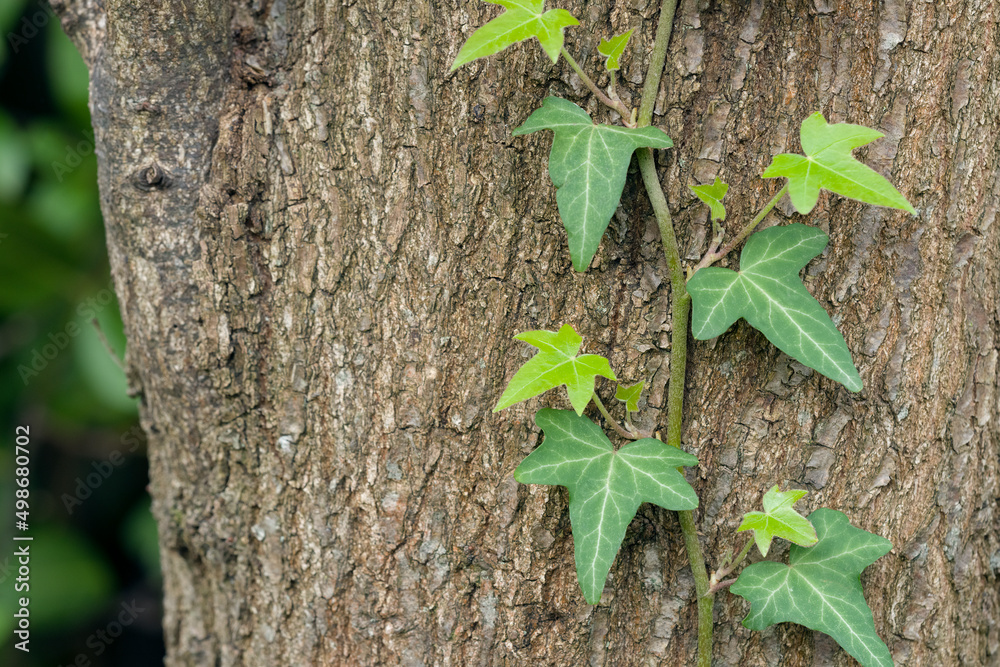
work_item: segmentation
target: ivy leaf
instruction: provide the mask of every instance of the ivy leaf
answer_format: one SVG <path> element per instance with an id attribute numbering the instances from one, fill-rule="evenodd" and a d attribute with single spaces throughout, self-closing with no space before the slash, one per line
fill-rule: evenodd
<path id="1" fill-rule="evenodd" d="M 616 389 L 615 398 L 620 401 L 626 403 L 626 410 L 633 413 L 638 411 L 638 402 L 641 396 L 641 393 L 644 386 L 644 380 L 629 386 L 619 384 Z"/>
<path id="2" fill-rule="evenodd" d="M 755 541 L 762 555 L 766 557 L 773 537 L 783 538 L 801 546 L 808 547 L 814 545 L 818 539 L 815 529 L 807 519 L 793 509 L 792 505 L 809 492 L 796 489 L 782 492 L 777 485 L 764 494 L 763 502 L 764 512 L 747 512 L 737 531 L 753 530 Z"/>
<path id="3" fill-rule="evenodd" d="M 519 368 L 509 383 L 494 411 L 495 412 L 548 391 L 565 383 L 571 404 L 577 413 L 581 414 L 590 401 L 594 391 L 595 377 L 599 375 L 617 381 L 607 359 L 602 356 L 592 354 L 577 356 L 583 340 L 568 323 L 557 332 L 543 330 L 523 332 L 514 337 L 539 348 L 539 352 Z"/>
<path id="4" fill-rule="evenodd" d="M 633 31 L 634 30 L 630 30 L 622 34 L 617 35 L 608 40 L 602 39 L 599 45 L 598 50 L 600 54 L 606 56 L 606 69 L 609 71 L 615 71 L 619 70 L 619 59 L 623 52 Z"/>
<path id="5" fill-rule="evenodd" d="M 826 189 L 849 198 L 877 205 L 905 210 L 913 214 L 917 211 L 884 177 L 855 159 L 850 151 L 884 136 L 881 132 L 862 126 L 843 123 L 829 125 L 821 113 L 816 112 L 804 120 L 800 129 L 801 144 L 806 155 L 780 154 L 774 157 L 771 164 L 763 174 L 764 178 L 787 177 L 789 196 L 796 210 L 803 214 L 809 213 L 817 203 L 820 189 Z"/>
<path id="6" fill-rule="evenodd" d="M 829 238 L 821 230 L 800 224 L 768 228 L 752 235 L 742 251 L 739 272 L 717 267 L 702 268 L 687 283 L 693 304 L 692 328 L 695 339 L 706 340 L 720 335 L 741 317 L 761 332 L 782 351 L 855 392 L 862 390 L 862 382 L 843 338 L 817 300 L 812 297 L 798 278 L 799 271 L 825 248 Z"/>
<path id="7" fill-rule="evenodd" d="M 549 162 L 549 175 L 557 190 L 558 209 L 567 233 L 571 257 L 576 271 L 584 271 L 592 259 L 620 201 L 632 153 L 639 147 L 668 148 L 674 144 L 662 130 L 650 127 L 632 129 L 623 127 L 594 124 L 588 114 L 575 104 L 559 98 L 547 97 L 540 108 L 532 113 L 523 125 L 512 132 L 516 136 L 547 129 L 555 131 Z"/>
<path id="8" fill-rule="evenodd" d="M 535 422 L 544 432 L 543 443 L 519 465 L 514 474 L 517 481 L 527 484 L 563 485 L 569 490 L 569 510 L 574 539 L 575 560 L 579 584 L 588 603 L 598 604 L 610 568 L 622 542 L 628 525 L 643 502 L 650 502 L 671 510 L 694 509 L 698 503 L 696 493 L 676 468 L 697 464 L 696 457 L 651 438 L 633 441 L 616 451 L 600 427 L 587 418 L 566 410 L 542 409 L 536 414 Z"/>
<path id="9" fill-rule="evenodd" d="M 713 184 L 694 186 L 689 186 L 692 191 L 706 204 L 710 207 L 711 220 L 724 221 L 726 217 L 726 211 L 724 206 L 721 201 L 728 191 L 729 186 L 716 177 Z"/>
<path id="10" fill-rule="evenodd" d="M 577 19 L 564 9 L 555 9 L 544 12 L 544 0 L 486 0 L 504 7 L 506 11 L 474 32 L 463 46 L 451 67 L 450 72 L 473 60 L 495 54 L 511 45 L 536 36 L 553 64 L 557 61 L 564 42 L 564 28 L 580 24 Z"/>
<path id="11" fill-rule="evenodd" d="M 808 517 L 818 532 L 818 542 L 812 547 L 791 546 L 788 566 L 773 562 L 759 562 L 746 567 L 730 590 L 751 602 L 751 611 L 742 623 L 751 630 L 761 630 L 775 623 L 793 622 L 830 635 L 852 656 L 866 667 L 890 667 L 894 664 L 889 650 L 876 633 L 872 612 L 865 601 L 859 575 L 868 566 L 891 550 L 892 545 L 888 540 L 852 526 L 843 513 L 821 507 Z"/>

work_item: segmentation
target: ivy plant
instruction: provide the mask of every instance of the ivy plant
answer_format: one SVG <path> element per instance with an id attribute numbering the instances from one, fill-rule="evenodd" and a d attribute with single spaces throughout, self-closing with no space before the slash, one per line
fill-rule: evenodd
<path id="1" fill-rule="evenodd" d="M 751 602 L 751 609 L 743 624 L 750 629 L 761 630 L 775 623 L 794 622 L 830 635 L 851 655 L 863 665 L 885 667 L 893 665 L 889 651 L 876 633 L 872 613 L 864 598 L 859 575 L 868 566 L 891 550 L 892 544 L 887 540 L 852 526 L 844 513 L 822 507 L 809 515 L 809 521 L 815 528 L 818 539 L 809 547 L 793 545 L 790 550 L 788 565 L 767 561 L 755 563 L 745 568 L 730 590 Z"/>
<path id="2" fill-rule="evenodd" d="M 682 450 L 681 433 L 688 327 L 697 341 L 718 337 L 741 319 L 762 333 L 775 347 L 855 393 L 864 386 L 847 344 L 824 308 L 801 281 L 800 270 L 826 249 L 829 239 L 820 229 L 796 222 L 753 232 L 786 194 L 798 214 L 810 214 L 823 190 L 865 203 L 917 213 L 907 199 L 884 177 L 856 159 L 851 151 L 879 139 L 882 133 L 860 125 L 828 122 L 819 111 L 804 118 L 799 131 L 803 154 L 777 154 L 761 176 L 787 180 L 755 216 L 727 241 L 725 199 L 730 187 L 716 176 L 713 183 L 691 185 L 692 192 L 708 206 L 715 236 L 699 262 L 683 267 L 670 214 L 650 151 L 674 147 L 670 136 L 649 124 L 664 65 L 677 0 L 664 0 L 639 109 L 628 108 L 616 93 L 616 76 L 632 31 L 601 40 L 599 48 L 610 85 L 602 91 L 566 50 L 564 30 L 580 23 L 564 9 L 545 9 L 542 0 L 495 0 L 505 11 L 469 36 L 453 62 L 452 70 L 534 37 L 555 66 L 561 56 L 601 103 L 616 114 L 620 124 L 596 124 L 587 112 L 568 100 L 550 96 L 512 133 L 515 137 L 550 129 L 553 133 L 548 169 L 574 270 L 587 271 L 619 202 L 635 155 L 661 234 L 671 285 L 672 338 L 665 442 L 635 427 L 631 418 L 639 409 L 644 383 L 620 384 L 606 356 L 580 353 L 585 340 L 567 323 L 555 331 L 527 331 L 514 337 L 539 350 L 514 373 L 495 408 L 495 412 L 564 386 L 571 410 L 540 408 L 534 419 L 544 438 L 513 472 L 520 483 L 566 486 L 577 576 L 585 601 L 597 605 L 627 529 L 641 504 L 648 502 L 677 512 L 695 582 L 698 612 L 698 667 L 711 665 L 714 596 L 726 588 L 750 602 L 744 626 L 756 631 L 781 622 L 797 623 L 829 635 L 865 667 L 892 665 L 891 654 L 878 635 L 859 580 L 863 570 L 893 548 L 889 541 L 853 526 L 846 515 L 832 508 L 818 508 L 807 517 L 793 508 L 808 492 L 774 486 L 763 495 L 762 511 L 748 510 L 736 532 L 752 532 L 738 555 L 722 554 L 710 575 L 692 512 L 698 505 L 697 494 L 682 472 L 699 461 Z M 791 542 L 787 563 L 764 560 L 745 567 L 733 578 L 754 544 L 766 559 L 775 538 Z M 598 376 L 616 383 L 614 397 L 624 405 L 624 423 L 615 419 L 598 394 Z M 743 244 L 737 270 L 711 266 Z M 587 411 L 592 403 L 605 428 Z"/>
<path id="3" fill-rule="evenodd" d="M 645 438 L 630 442 L 616 451 L 602 429 L 589 419 L 566 410 L 542 409 L 536 413 L 535 421 L 544 434 L 543 443 L 519 465 L 514 474 L 516 481 L 527 484 L 563 485 L 569 490 L 569 512 L 574 535 L 575 558 L 579 582 L 587 602 L 598 604 L 609 571 L 630 523 L 643 502 L 650 502 L 669 510 L 690 510 L 698 506 L 698 500 L 693 488 L 678 471 L 677 467 L 696 465 L 697 458 L 678 449 L 663 447 L 663 443 L 653 438 Z"/>
<path id="4" fill-rule="evenodd" d="M 597 250 L 601 239 L 620 201 L 631 157 L 635 150 L 642 147 L 671 148 L 672 140 L 663 131 L 652 127 L 630 128 L 595 124 L 585 111 L 571 102 L 555 97 L 547 97 L 541 108 L 532 113 L 523 125 L 513 131 L 514 136 L 550 128 L 554 133 L 549 161 L 549 175 L 557 190 L 557 203 L 561 219 L 566 230 L 571 258 L 576 271 L 585 271 Z"/>
<path id="5" fill-rule="evenodd" d="M 593 394 L 597 375 L 616 380 L 607 358 L 591 354 L 578 356 L 583 340 L 567 323 L 558 332 L 542 331 L 530 331 L 519 334 L 515 338 L 529 343 L 538 348 L 539 353 L 521 367 L 509 383 L 494 411 L 498 411 L 562 385 L 566 386 L 570 402 L 578 414 L 582 414 Z"/>
<path id="6" fill-rule="evenodd" d="M 688 283 L 693 305 L 693 334 L 696 339 L 710 339 L 720 335 L 741 317 L 760 331 L 783 352 L 856 392 L 862 390 L 862 382 L 843 338 L 820 303 L 809 293 L 798 277 L 800 270 L 826 247 L 829 238 L 821 230 L 801 224 L 792 224 L 767 229 L 751 236 L 741 252 L 740 271 L 708 266 L 698 271 Z"/>
<path id="7" fill-rule="evenodd" d="M 496 0 L 495 4 L 501 5 L 506 10 L 499 16 L 477 30 L 467 41 L 452 64 L 452 71 L 464 64 L 480 58 L 495 54 L 516 43 L 536 37 L 547 55 L 555 63 L 564 44 L 564 28 L 580 24 L 567 10 L 559 9 L 544 11 L 544 0 Z"/>
<path id="8" fill-rule="evenodd" d="M 762 556 L 767 556 L 772 540 L 776 537 L 782 538 L 804 547 L 813 546 L 818 540 L 816 531 L 811 522 L 796 511 L 792 506 L 808 493 L 803 490 L 780 491 L 777 485 L 764 494 L 763 502 L 764 512 L 751 511 L 745 514 L 741 525 L 737 528 L 737 532 L 751 530 L 754 534 L 754 540 Z"/>

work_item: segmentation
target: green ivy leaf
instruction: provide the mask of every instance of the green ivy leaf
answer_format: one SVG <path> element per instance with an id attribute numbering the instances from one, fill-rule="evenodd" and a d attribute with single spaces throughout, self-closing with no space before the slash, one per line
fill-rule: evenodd
<path id="1" fill-rule="evenodd" d="M 729 186 L 716 177 L 713 184 L 694 186 L 689 186 L 692 191 L 706 204 L 710 207 L 711 220 L 724 221 L 726 217 L 726 211 L 724 206 L 721 202 L 728 190 Z"/>
<path id="2" fill-rule="evenodd" d="M 717 267 L 702 268 L 687 283 L 693 304 L 692 328 L 695 339 L 706 340 L 720 335 L 741 317 L 761 332 L 782 351 L 855 392 L 862 390 L 862 382 L 843 338 L 817 300 L 812 297 L 798 278 L 799 271 L 825 248 L 829 239 L 821 230 L 800 224 L 768 228 L 751 236 L 742 251 L 739 272 Z"/>
<path id="3" fill-rule="evenodd" d="M 514 474 L 517 481 L 527 484 L 563 485 L 568 488 L 570 517 L 574 538 L 575 560 L 579 584 L 588 603 L 598 604 L 610 568 L 624 537 L 628 525 L 643 502 L 650 502 L 671 510 L 693 509 L 698 505 L 697 495 L 676 468 L 697 464 L 697 458 L 650 437 L 631 442 L 616 452 L 601 428 L 588 419 L 566 410 L 542 409 L 536 414 L 535 422 L 544 432 L 543 443 L 519 465 Z"/>
<path id="4" fill-rule="evenodd" d="M 568 323 L 557 332 L 543 330 L 523 332 L 514 337 L 539 348 L 539 352 L 519 368 L 509 383 L 494 411 L 495 412 L 538 395 L 561 385 L 566 385 L 570 401 L 577 414 L 582 414 L 593 394 L 596 376 L 600 375 L 613 380 L 617 380 L 607 359 L 602 356 L 592 354 L 577 356 L 583 340 Z"/>
<path id="5" fill-rule="evenodd" d="M 781 492 L 776 484 L 765 494 L 763 500 L 764 512 L 747 512 L 737 531 L 753 530 L 755 541 L 762 555 L 766 557 L 773 537 L 783 538 L 804 547 L 813 546 L 817 541 L 817 534 L 810 521 L 793 509 L 793 505 L 809 492 L 797 489 Z"/>
<path id="6" fill-rule="evenodd" d="M 616 389 L 615 398 L 620 401 L 626 403 L 626 410 L 633 413 L 638 411 L 638 402 L 641 396 L 641 393 L 644 386 L 644 380 L 629 386 L 619 384 Z"/>
<path id="7" fill-rule="evenodd" d="M 821 507 L 808 517 L 818 532 L 818 542 L 812 547 L 791 546 L 788 566 L 772 562 L 759 562 L 746 567 L 730 590 L 751 602 L 751 611 L 742 623 L 748 628 L 759 631 L 775 623 L 793 622 L 830 635 L 852 656 L 866 667 L 890 667 L 894 664 L 889 650 L 876 633 L 872 612 L 865 601 L 859 575 L 868 566 L 891 550 L 892 545 L 888 540 L 852 526 L 843 513 Z"/>
<path id="8" fill-rule="evenodd" d="M 571 102 L 556 97 L 547 97 L 540 108 L 531 114 L 524 124 L 511 133 L 516 136 L 547 129 L 555 131 L 549 162 L 549 175 L 557 190 L 558 209 L 567 233 L 571 257 L 576 271 L 584 271 L 592 259 L 620 201 L 632 153 L 639 147 L 668 148 L 674 144 L 662 130 L 650 127 L 632 129 L 605 125 L 595 125 L 585 111 Z"/>
<path id="9" fill-rule="evenodd" d="M 606 56 L 606 69 L 609 71 L 615 71 L 619 70 L 619 59 L 623 52 L 633 31 L 634 30 L 630 30 L 622 34 L 617 35 L 608 40 L 602 39 L 598 48 L 600 54 Z"/>
<path id="10" fill-rule="evenodd" d="M 905 210 L 912 214 L 916 212 L 910 203 L 884 177 L 855 159 L 851 153 L 853 149 L 867 144 L 883 136 L 880 132 L 863 126 L 841 123 L 829 125 L 821 113 L 816 112 L 804 120 L 800 129 L 801 144 L 806 155 L 780 154 L 774 157 L 771 164 L 763 174 L 764 178 L 787 177 L 789 196 L 796 210 L 803 214 L 809 213 L 817 203 L 820 189 L 826 189 L 852 199 L 877 205 Z"/>
<path id="11" fill-rule="evenodd" d="M 580 24 L 577 19 L 564 9 L 554 9 L 543 13 L 545 0 L 486 0 L 504 7 L 506 11 L 474 32 L 463 46 L 451 67 L 451 71 L 473 60 L 495 54 L 511 45 L 536 36 L 553 64 L 557 61 L 564 42 L 564 28 Z"/>

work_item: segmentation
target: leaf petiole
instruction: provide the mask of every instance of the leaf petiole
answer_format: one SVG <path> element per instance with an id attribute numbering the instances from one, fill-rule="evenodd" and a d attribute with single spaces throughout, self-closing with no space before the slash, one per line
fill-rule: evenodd
<path id="1" fill-rule="evenodd" d="M 716 236 L 709 250 L 701 260 L 694 268 L 692 274 L 702 268 L 710 266 L 724 257 L 746 239 L 749 235 L 764 219 L 788 191 L 787 183 L 758 213 L 752 221 L 731 241 L 719 251 L 718 247 L 721 243 L 722 236 L 721 231 Z"/>
<path id="2" fill-rule="evenodd" d="M 595 390 L 593 394 L 592 399 L 595 404 L 607 423 L 621 436 L 630 440 L 636 440 L 650 436 L 647 434 L 637 434 L 625 429 L 612 417 Z"/>
<path id="3" fill-rule="evenodd" d="M 736 579 L 724 579 L 740 565 L 751 549 L 754 543 L 754 539 L 750 539 L 738 555 L 733 559 L 724 559 L 722 566 L 711 575 L 709 582 L 709 588 L 706 595 L 711 595 L 727 587 L 736 581 Z"/>
<path id="4" fill-rule="evenodd" d="M 626 127 L 635 128 L 636 124 L 632 119 L 634 114 L 618 99 L 613 99 L 603 92 L 584 71 L 563 46 L 560 52 L 583 82 L 595 95 L 601 102 L 618 113 Z"/>

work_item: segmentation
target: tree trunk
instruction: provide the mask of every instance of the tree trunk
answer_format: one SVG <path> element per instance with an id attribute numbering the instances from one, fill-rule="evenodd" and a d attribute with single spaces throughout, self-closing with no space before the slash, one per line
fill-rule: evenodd
<path id="1" fill-rule="evenodd" d="M 150 440 L 152 491 L 165 573 L 167 665 L 692 665 L 695 593 L 675 515 L 646 504 L 630 528 L 599 606 L 586 605 L 576 583 L 566 494 L 561 488 L 517 485 L 511 472 L 540 439 L 529 417 L 554 394 L 493 416 L 491 412 L 509 376 L 531 352 L 513 334 L 570 323 L 630 381 L 648 380 L 648 419 L 664 424 L 669 289 L 655 224 L 636 174 L 588 273 L 572 271 L 545 166 L 550 135 L 510 136 L 548 93 L 564 96 L 612 122 L 563 61 L 553 67 L 533 40 L 449 74 L 449 65 L 470 32 L 498 13 L 492 4 L 446 0 L 399 1 L 58 0 L 54 3 L 92 70 L 91 98 L 109 250 L 129 341 L 128 361 Z M 654 122 L 677 142 L 657 158 L 687 258 L 702 254 L 709 222 L 687 186 L 720 176 L 732 185 L 727 200 L 733 230 L 780 187 L 757 178 L 775 152 L 798 150 L 797 127 L 810 112 L 882 129 L 887 136 L 859 153 L 915 203 L 919 216 L 824 197 L 807 221 L 829 232 L 832 245 L 806 272 L 806 283 L 841 326 L 866 385 L 857 395 L 791 361 L 743 323 L 715 341 L 693 343 L 684 446 L 701 459 L 692 480 L 710 568 L 745 539 L 732 531 L 774 483 L 809 489 L 804 505 L 832 507 L 896 545 L 861 578 L 879 630 L 899 665 L 1000 665 L 1000 471 L 997 382 L 1000 225 L 994 224 L 1000 197 L 1000 4 L 986 1 L 681 0 Z M 829 638 L 789 624 L 754 634 L 739 625 L 747 603 L 724 593 L 717 608 L 715 659 L 719 665 L 848 665 L 849 659 Z M 597 72 L 599 38 L 636 27 L 618 86 L 626 103 L 636 104 L 660 7 L 654 3 L 563 3 L 584 25 L 569 30 L 568 49 L 591 72 Z M 800 219 L 786 206 L 769 223 Z"/>

